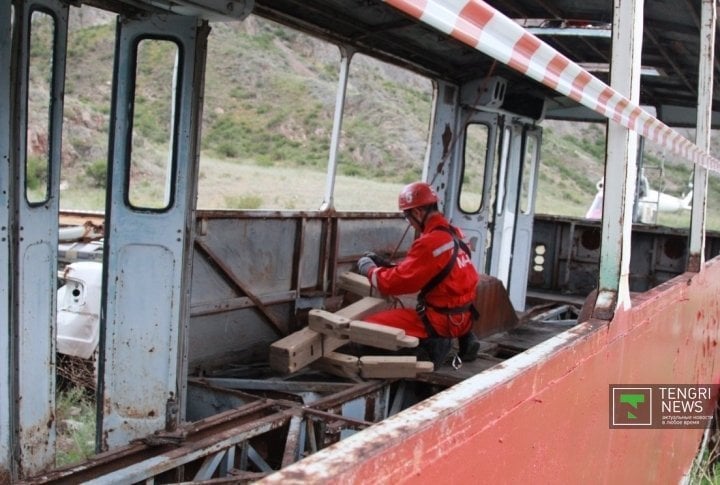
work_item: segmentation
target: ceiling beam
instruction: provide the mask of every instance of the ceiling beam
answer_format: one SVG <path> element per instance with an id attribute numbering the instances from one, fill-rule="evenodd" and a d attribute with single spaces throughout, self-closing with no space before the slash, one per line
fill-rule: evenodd
<path id="1" fill-rule="evenodd" d="M 694 24 L 698 30 L 698 35 L 700 35 L 701 29 L 701 21 L 699 16 L 694 7 L 694 0 L 685 0 L 685 3 L 689 12 L 693 19 Z M 717 86 L 720 79 L 720 62 L 717 56 L 713 60 L 714 69 L 713 84 L 715 86 Z M 719 28 L 717 21 L 715 27 L 717 31 Z"/>
<path id="2" fill-rule="evenodd" d="M 646 36 L 650 39 L 654 46 L 658 51 L 666 62 L 672 67 L 676 74 L 683 82 L 690 92 L 697 96 L 697 88 L 690 83 L 680 67 L 679 67 L 668 53 L 664 46 L 660 43 L 652 30 L 646 27 L 645 32 Z"/>

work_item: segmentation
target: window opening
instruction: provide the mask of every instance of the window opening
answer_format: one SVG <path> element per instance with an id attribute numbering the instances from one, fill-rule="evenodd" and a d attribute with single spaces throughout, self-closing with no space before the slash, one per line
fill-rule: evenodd
<path id="1" fill-rule="evenodd" d="M 143 39 L 138 44 L 136 50 L 136 63 L 130 161 L 127 193 L 128 203 L 135 208 L 158 210 L 167 209 L 172 203 L 173 192 L 172 187 L 174 160 L 175 109 L 180 53 L 177 44 L 171 41 L 155 39 Z"/>
<path id="2" fill-rule="evenodd" d="M 52 120 L 51 115 L 55 39 L 56 35 L 56 21 L 50 14 L 35 10 L 31 15 L 29 38 L 29 69 L 28 78 L 26 143 L 25 172 L 25 197 L 29 204 L 38 205 L 48 201 L 50 194 L 50 182 Z"/>
<path id="3" fill-rule="evenodd" d="M 488 140 L 490 129 L 486 124 L 473 123 L 466 126 L 462 178 L 460 182 L 459 199 L 459 208 L 466 213 L 477 213 L 484 205 L 483 194 L 486 166 L 488 158 Z"/>

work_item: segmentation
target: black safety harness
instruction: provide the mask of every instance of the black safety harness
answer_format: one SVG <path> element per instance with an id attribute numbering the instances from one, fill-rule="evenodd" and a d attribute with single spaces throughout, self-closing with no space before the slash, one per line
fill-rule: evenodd
<path id="1" fill-rule="evenodd" d="M 442 338 L 432 326 L 426 313 L 427 308 L 431 308 L 435 312 L 445 315 L 451 315 L 464 313 L 468 311 L 472 312 L 473 318 L 476 318 L 478 314 L 473 302 L 457 307 L 438 307 L 428 304 L 426 300 L 426 295 L 448 276 L 456 262 L 460 247 L 470 257 L 470 249 L 465 242 L 460 239 L 457 234 L 451 227 L 440 226 L 433 229 L 432 231 L 440 230 L 446 232 L 451 235 L 454 245 L 452 254 L 449 260 L 442 270 L 431 279 L 420 291 L 417 297 L 416 311 L 421 319 L 430 338 Z"/>

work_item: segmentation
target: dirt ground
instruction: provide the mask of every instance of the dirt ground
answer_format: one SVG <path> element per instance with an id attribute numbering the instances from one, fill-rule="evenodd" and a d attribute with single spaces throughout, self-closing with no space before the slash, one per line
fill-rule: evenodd
<path id="1" fill-rule="evenodd" d="M 275 167 L 266 167 L 254 165 L 246 165 L 227 161 L 203 158 L 200 165 L 200 175 L 198 185 L 198 208 L 203 209 L 232 208 L 232 209 L 315 210 L 319 209 L 323 202 L 323 196 L 326 191 L 326 173 L 299 168 Z M 404 184 L 370 181 L 360 178 L 337 175 L 335 189 L 335 209 L 341 210 L 397 211 L 397 195 Z"/>

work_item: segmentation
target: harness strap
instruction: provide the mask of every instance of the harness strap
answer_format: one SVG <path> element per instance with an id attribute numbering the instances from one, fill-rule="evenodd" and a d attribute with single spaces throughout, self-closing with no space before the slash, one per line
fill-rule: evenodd
<path id="1" fill-rule="evenodd" d="M 455 264 L 459 249 L 459 245 L 456 237 L 453 234 L 453 239 L 454 245 L 452 254 L 447 264 L 443 267 L 441 271 L 432 278 L 421 290 L 419 294 L 419 298 L 425 299 L 425 296 L 431 291 L 448 276 Z"/>
<path id="2" fill-rule="evenodd" d="M 417 298 L 416 311 L 420 317 L 430 338 L 438 338 L 439 336 L 437 332 L 431 324 L 426 314 L 426 310 L 428 307 L 439 313 L 447 315 L 463 313 L 470 310 L 475 318 L 477 316 L 477 312 L 472 302 L 462 306 L 449 308 L 437 307 L 427 304 L 425 297 L 432 290 L 449 275 L 456 262 L 460 247 L 470 256 L 470 249 L 464 242 L 458 238 L 456 233 L 449 227 L 440 226 L 432 230 L 441 230 L 450 234 L 454 245 L 452 254 L 448 262 L 439 273 L 434 276 L 420 291 Z"/>

